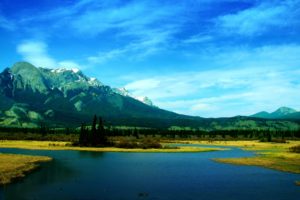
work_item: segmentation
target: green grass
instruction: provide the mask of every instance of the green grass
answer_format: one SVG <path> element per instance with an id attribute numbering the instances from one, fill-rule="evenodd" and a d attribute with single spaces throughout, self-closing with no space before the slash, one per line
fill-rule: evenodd
<path id="1" fill-rule="evenodd" d="M 39 166 L 38 163 L 40 162 L 44 162 L 49 161 L 52 159 L 50 157 L 42 156 L 32 156 L 26 155 L 6 154 L 2 154 L 1 152 L 0 157 L 0 185 L 11 183 L 13 180 L 21 178 L 25 176 L 25 174 L 30 172 L 35 169 Z"/>

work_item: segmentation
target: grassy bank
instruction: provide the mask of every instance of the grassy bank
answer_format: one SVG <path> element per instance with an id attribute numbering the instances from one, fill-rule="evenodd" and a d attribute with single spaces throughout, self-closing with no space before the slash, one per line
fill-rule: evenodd
<path id="1" fill-rule="evenodd" d="M 215 161 L 225 163 L 239 165 L 247 165 L 263 167 L 277 170 L 287 172 L 296 173 L 300 173 L 300 153 L 291 152 L 292 147 L 300 145 L 300 141 L 289 141 L 286 143 L 270 143 L 255 141 L 215 141 L 211 142 L 207 141 L 202 141 L 198 142 L 191 142 L 197 144 L 209 145 L 224 146 L 228 146 L 239 147 L 245 150 L 252 151 L 256 152 L 256 156 L 252 157 L 242 158 L 229 158 L 223 159 L 216 158 Z M 294 182 L 298 185 L 300 185 L 300 181 Z M 183 142 L 188 142 L 187 140 Z"/>
<path id="2" fill-rule="evenodd" d="M 216 159 L 214 160 L 221 162 L 242 165 L 253 165 L 265 167 L 287 172 L 300 173 L 300 153 L 295 153 L 290 151 L 290 148 L 295 146 L 300 145 L 300 141 L 289 141 L 286 143 L 271 143 L 255 141 L 212 141 L 214 142 L 208 141 L 176 141 L 179 142 L 188 142 L 194 144 L 210 145 L 234 147 L 239 147 L 244 150 L 253 151 L 256 153 L 256 157 L 240 158 L 236 158 Z"/>
<path id="3" fill-rule="evenodd" d="M 211 151 L 224 150 L 224 148 L 215 148 L 193 147 L 188 147 L 172 148 L 150 149 L 131 149 L 112 147 L 75 147 L 71 146 L 70 147 L 71 143 L 65 142 L 61 142 L 39 141 L 17 141 L 4 140 L 0 141 L 0 148 L 20 148 L 25 149 L 46 150 L 73 150 L 88 151 L 109 152 L 158 152 L 167 152 L 171 153 L 182 152 L 206 152 Z"/>
<path id="4" fill-rule="evenodd" d="M 26 155 L 6 154 L 1 154 L 0 152 L 0 185 L 7 184 L 11 182 L 16 179 L 24 177 L 26 173 L 28 173 L 33 170 L 37 168 L 39 162 L 44 162 L 49 161 L 52 159 L 51 158 L 44 156 L 30 156 Z"/>
<path id="5" fill-rule="evenodd" d="M 240 165 L 248 165 L 264 167 L 282 171 L 296 173 L 300 173 L 300 159 L 291 158 L 287 159 L 286 157 L 276 156 L 262 155 L 261 155 L 254 157 L 242 158 L 238 158 L 214 159 L 215 161 L 224 163 Z"/>
<path id="6" fill-rule="evenodd" d="M 257 140 L 243 140 L 233 141 L 235 140 L 229 141 L 217 141 L 205 140 L 201 141 L 193 140 L 162 140 L 162 142 L 169 143 L 175 143 L 196 144 L 209 145 L 220 146 L 224 146 L 239 147 L 245 150 L 251 150 L 255 151 L 264 150 L 271 150 L 273 151 L 277 149 L 277 150 L 282 151 L 283 149 L 287 150 L 291 147 L 295 146 L 300 145 L 300 141 L 291 140 L 286 143 L 279 143 L 265 142 L 261 142 Z"/>

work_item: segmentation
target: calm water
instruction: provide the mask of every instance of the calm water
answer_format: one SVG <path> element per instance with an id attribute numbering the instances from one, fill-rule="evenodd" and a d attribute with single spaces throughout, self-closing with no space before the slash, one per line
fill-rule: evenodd
<path id="1" fill-rule="evenodd" d="M 53 157 L 54 161 L 42 164 L 42 167 L 19 182 L 0 188 L 0 199 L 26 200 L 31 199 L 70 199 L 79 200 L 83 199 L 94 200 L 108 200 L 112 199 L 121 200 L 147 199 L 158 200 L 170 199 L 179 200 L 233 199 L 266 200 L 300 199 L 300 188 L 294 185 L 294 180 L 300 180 L 300 175 L 280 172 L 262 168 L 246 166 L 239 166 L 217 163 L 210 160 L 212 158 L 253 156 L 253 153 L 234 148 L 228 151 L 200 153 L 107 153 L 72 151 L 53 151 L 9 149 L 0 149 L 1 153 L 18 153 L 34 155 L 45 155 Z"/>

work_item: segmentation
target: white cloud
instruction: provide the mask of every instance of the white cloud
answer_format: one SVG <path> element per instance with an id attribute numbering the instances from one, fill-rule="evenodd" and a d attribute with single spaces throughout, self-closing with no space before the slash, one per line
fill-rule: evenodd
<path id="1" fill-rule="evenodd" d="M 168 17 L 176 15 L 180 9 L 179 7 L 170 5 L 166 6 L 154 1 L 150 2 L 144 1 L 131 1 L 133 2 L 126 3 L 121 6 L 106 7 L 102 6 L 95 6 L 87 11 L 73 17 L 71 24 L 70 22 L 71 27 L 80 33 L 87 35 L 96 35 L 104 32 L 109 30 L 120 31 L 120 35 L 138 36 L 138 38 L 144 37 L 144 36 L 150 34 L 147 32 L 152 32 L 153 28 L 151 25 L 156 22 L 167 19 Z M 164 30 L 166 29 L 170 30 L 175 28 L 165 26 Z M 170 24 L 174 24 L 169 20 L 164 23 Z"/>
<path id="2" fill-rule="evenodd" d="M 29 62 L 38 67 L 55 68 L 59 67 L 72 68 L 82 68 L 80 65 L 73 61 L 69 60 L 58 61 L 49 55 L 47 50 L 48 47 L 46 43 L 39 41 L 28 40 L 21 43 L 17 46 L 17 52 L 22 56 L 25 61 Z"/>
<path id="3" fill-rule="evenodd" d="M 11 30 L 15 30 L 16 26 L 15 25 L 12 21 L 10 21 L 3 16 L 0 15 L 0 28 L 2 28 L 6 30 L 13 31 Z"/>
<path id="4" fill-rule="evenodd" d="M 300 75 L 299 65 L 300 61 L 300 46 L 294 45 L 285 45 L 281 46 L 266 46 L 250 50 L 246 49 L 236 49 L 218 52 L 215 56 L 211 57 L 212 60 L 217 60 L 213 65 L 226 67 L 220 68 L 169 74 L 153 77 L 150 79 L 142 79 L 125 85 L 134 95 L 147 96 L 154 101 L 154 104 L 162 108 L 167 109 L 181 113 L 209 117 L 234 116 L 238 114 L 243 115 L 249 115 L 262 110 L 272 111 L 281 106 L 288 106 L 300 109 L 300 83 L 299 79 Z"/>
<path id="5" fill-rule="evenodd" d="M 126 89 L 137 91 L 138 90 L 145 90 L 154 89 L 158 87 L 160 83 L 160 80 L 152 79 L 145 79 L 143 80 L 135 81 L 130 83 L 125 86 Z"/>
<path id="6" fill-rule="evenodd" d="M 127 2 L 111 1 L 101 1 L 81 0 L 69 6 L 61 7 L 41 13 L 38 13 L 34 16 L 28 16 L 21 20 L 20 24 L 24 27 L 32 27 L 31 24 L 37 23 L 42 24 L 45 22 L 51 26 L 50 30 L 62 30 L 68 33 L 74 34 L 78 37 L 91 38 L 101 35 L 110 35 L 109 39 L 120 41 L 128 41 L 117 48 L 106 51 L 101 50 L 97 53 L 88 57 L 88 61 L 92 64 L 101 64 L 113 59 L 124 56 L 131 60 L 137 60 L 142 59 L 146 56 L 152 55 L 156 53 L 170 45 L 169 41 L 173 39 L 174 34 L 180 31 L 180 27 L 184 20 L 180 18 L 173 20 L 184 8 L 180 4 L 162 4 L 158 1 L 131 1 Z M 39 32 L 43 32 L 48 33 L 49 27 L 39 26 L 38 31 L 34 28 L 34 33 Z M 162 25 L 156 25 L 162 23 Z"/>
<path id="7" fill-rule="evenodd" d="M 139 33 L 135 32 L 135 33 L 140 35 L 144 34 L 144 37 L 136 40 L 121 48 L 112 49 L 112 50 L 104 52 L 102 51 L 97 53 L 96 55 L 90 56 L 87 59 L 90 63 L 95 64 L 102 64 L 111 60 L 116 60 L 121 58 L 125 58 L 131 61 L 136 61 L 141 60 L 146 57 L 157 53 L 165 49 L 169 40 L 170 35 L 172 35 L 171 31 L 165 30 L 167 31 L 159 30 L 144 30 Z M 146 33 L 140 33 L 142 32 L 148 32 Z"/>
<path id="8" fill-rule="evenodd" d="M 182 100 L 178 100 L 174 101 L 170 100 L 154 102 L 159 106 L 165 109 L 170 110 L 180 113 L 205 117 L 230 117 L 238 115 L 249 115 L 254 113 L 255 111 L 251 110 L 250 112 L 249 109 L 250 105 L 247 106 L 244 101 L 253 94 L 249 92 L 242 92 L 234 94 L 222 94 L 210 97 Z M 241 106 L 242 104 L 242 110 Z"/>
<path id="9" fill-rule="evenodd" d="M 228 34 L 236 33 L 237 34 L 250 36 L 260 34 L 264 32 L 269 30 L 270 27 L 284 27 L 292 25 L 299 22 L 298 18 L 300 14 L 297 10 L 299 6 L 299 1 L 290 0 L 286 0 L 277 3 L 266 1 L 248 9 L 244 10 L 238 12 L 233 14 L 229 14 L 219 17 L 216 21 L 217 27 L 223 30 L 223 33 Z"/>
<path id="10" fill-rule="evenodd" d="M 206 111 L 212 112 L 210 111 L 215 111 L 216 109 L 213 105 L 206 103 L 195 103 L 195 104 L 191 106 L 190 110 L 197 112 Z"/>
<path id="11" fill-rule="evenodd" d="M 180 113 L 200 116 L 205 117 L 230 117 L 238 115 L 250 115 L 260 111 L 266 111 L 271 112 L 282 106 L 288 106 L 296 109 L 300 109 L 300 104 L 298 100 L 300 97 L 299 90 L 300 92 L 300 83 L 293 83 L 293 81 L 297 80 L 300 75 L 300 73 L 295 71 L 287 71 L 278 73 L 278 76 L 271 76 L 268 78 L 261 73 L 247 79 L 251 79 L 245 87 L 235 91 L 234 89 L 225 91 L 218 87 L 208 89 L 212 94 L 206 94 L 201 97 L 197 97 L 191 98 L 192 95 L 185 96 L 178 98 L 181 100 L 174 100 L 170 98 L 159 99 L 153 102 L 162 108 Z M 201 88 L 196 92 L 201 95 Z M 294 73 L 294 78 L 289 76 Z M 215 92 L 219 90 L 219 94 Z"/>
<path id="12" fill-rule="evenodd" d="M 185 43 L 190 44 L 195 43 L 201 43 L 208 42 L 214 39 L 213 38 L 213 37 L 209 35 L 197 34 L 198 35 L 194 35 L 187 39 L 182 42 Z"/>
<path id="13" fill-rule="evenodd" d="M 47 46 L 45 43 L 37 41 L 25 41 L 17 46 L 17 52 L 22 55 L 23 59 L 33 64 L 34 65 L 41 67 L 48 67 L 46 68 L 56 67 L 57 65 L 56 61 L 48 55 L 47 50 Z"/>
<path id="14" fill-rule="evenodd" d="M 80 65 L 73 61 L 67 60 L 62 61 L 58 62 L 58 67 L 71 68 L 83 69 L 82 68 Z"/>
<path id="15" fill-rule="evenodd" d="M 101 64 L 106 62 L 112 59 L 116 59 L 115 58 L 120 56 L 127 52 L 127 51 L 126 47 L 125 49 L 116 49 L 106 52 L 98 52 L 98 54 L 94 56 L 90 56 L 86 59 L 90 62 L 96 64 Z"/>

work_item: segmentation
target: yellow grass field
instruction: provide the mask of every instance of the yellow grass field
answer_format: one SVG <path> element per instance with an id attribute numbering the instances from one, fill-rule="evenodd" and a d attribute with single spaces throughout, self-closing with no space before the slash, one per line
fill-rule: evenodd
<path id="1" fill-rule="evenodd" d="M 288 141 L 288 143 L 274 143 L 260 142 L 256 140 L 246 141 L 245 140 L 241 141 L 197 141 L 191 140 L 193 141 L 185 140 L 174 140 L 170 141 L 164 141 L 167 142 L 177 143 L 196 144 L 209 145 L 222 146 L 226 146 L 239 147 L 245 150 L 250 150 L 254 151 L 263 150 L 270 150 L 274 151 L 275 150 L 282 151 L 283 149 L 288 150 L 288 148 L 289 148 L 293 146 L 300 145 L 300 141 Z"/>
<path id="2" fill-rule="evenodd" d="M 204 152 L 222 150 L 226 150 L 223 148 L 217 148 L 219 147 L 214 148 L 194 147 L 181 147 L 177 149 L 167 149 L 169 148 L 163 149 L 130 149 L 111 147 L 74 147 L 70 146 L 70 143 L 66 142 L 60 142 L 38 141 L 17 141 L 7 140 L 4 140 L 0 141 L 0 148 L 21 148 L 26 149 L 47 150 L 73 150 L 88 151 L 109 152 L 140 152 L 147 153 L 145 152 L 153 153 L 157 153 L 161 152 L 164 153 L 191 152 Z"/>
<path id="3" fill-rule="evenodd" d="M 44 162 L 49 161 L 52 159 L 50 157 L 42 156 L 32 156 L 24 155 L 8 154 L 4 154 L 0 153 L 0 185 L 7 184 L 11 182 L 11 181 L 15 179 L 24 177 L 26 173 L 27 173 L 33 170 L 38 167 L 38 162 Z"/>

